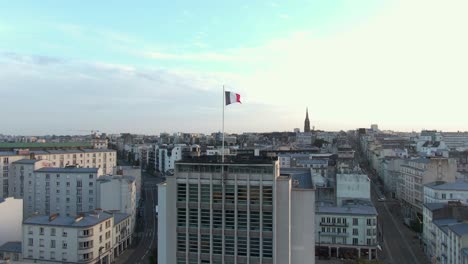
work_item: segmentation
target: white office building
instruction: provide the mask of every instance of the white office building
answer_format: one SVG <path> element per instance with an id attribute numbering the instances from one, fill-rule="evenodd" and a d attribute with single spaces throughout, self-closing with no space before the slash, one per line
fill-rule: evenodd
<path id="1" fill-rule="evenodd" d="M 230 159 L 223 164 L 207 157 L 176 164 L 175 175 L 167 177 L 167 181 L 159 186 L 159 198 L 158 253 L 158 263 L 238 263 L 313 264 L 315 257 L 314 193 L 310 174 L 279 175 L 279 162 L 265 159 L 238 160 Z"/>
<path id="2" fill-rule="evenodd" d="M 24 180 L 32 176 L 35 170 L 45 167 L 51 167 L 52 165 L 50 161 L 44 160 L 40 160 L 22 159 L 11 163 L 9 175 L 9 192 L 10 196 L 16 199 L 22 199 L 24 196 Z"/>

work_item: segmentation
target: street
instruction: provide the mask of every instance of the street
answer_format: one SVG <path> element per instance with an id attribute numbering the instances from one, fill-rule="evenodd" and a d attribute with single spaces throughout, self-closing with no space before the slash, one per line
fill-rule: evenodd
<path id="1" fill-rule="evenodd" d="M 161 182 L 161 178 L 142 172 L 142 191 L 141 196 L 144 200 L 142 205 L 144 209 L 143 215 L 137 219 L 134 242 L 131 248 L 130 248 L 122 255 L 117 259 L 116 263 L 132 263 L 136 264 L 151 263 L 149 259 L 153 256 L 156 262 L 157 256 L 156 257 L 157 239 L 157 218 L 155 214 L 155 207 L 158 203 L 158 199 L 157 184 Z"/>

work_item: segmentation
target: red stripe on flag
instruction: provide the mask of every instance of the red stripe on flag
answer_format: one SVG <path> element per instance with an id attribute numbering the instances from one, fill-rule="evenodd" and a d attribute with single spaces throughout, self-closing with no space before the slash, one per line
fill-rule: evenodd
<path id="1" fill-rule="evenodd" d="M 240 98 L 240 94 L 236 94 L 236 101 L 240 103 L 241 103 Z"/>

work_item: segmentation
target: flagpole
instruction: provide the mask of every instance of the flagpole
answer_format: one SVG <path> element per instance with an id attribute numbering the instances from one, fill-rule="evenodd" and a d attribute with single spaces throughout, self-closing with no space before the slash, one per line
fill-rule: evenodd
<path id="1" fill-rule="evenodd" d="M 225 96 L 226 98 L 225 92 L 225 88 L 223 84 L 223 101 L 222 99 L 223 104 L 222 119 L 222 163 L 224 163 L 224 142 L 225 138 L 224 133 L 224 116 L 225 100 Z"/>

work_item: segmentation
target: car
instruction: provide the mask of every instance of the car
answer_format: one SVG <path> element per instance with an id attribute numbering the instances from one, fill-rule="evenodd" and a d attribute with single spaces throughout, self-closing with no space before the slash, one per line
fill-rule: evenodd
<path id="1" fill-rule="evenodd" d="M 377 199 L 379 200 L 377 201 L 382 202 L 386 200 L 386 198 L 384 197 L 382 197 Z"/>

